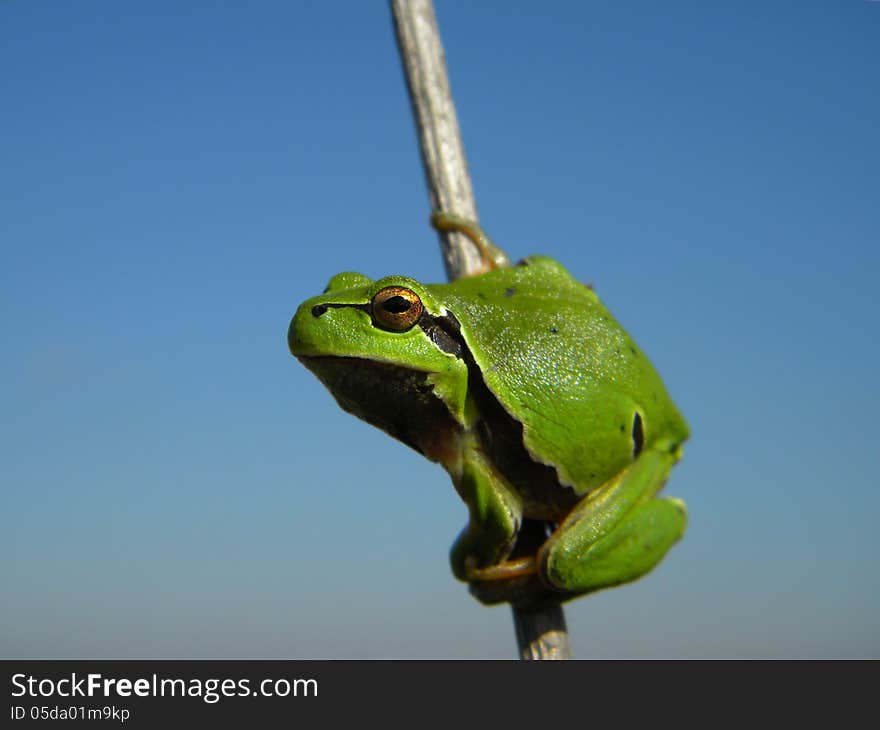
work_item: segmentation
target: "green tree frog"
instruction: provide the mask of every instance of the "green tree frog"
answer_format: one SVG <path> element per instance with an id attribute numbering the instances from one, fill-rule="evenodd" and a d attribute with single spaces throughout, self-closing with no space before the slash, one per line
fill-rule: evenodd
<path id="1" fill-rule="evenodd" d="M 588 286 L 574 279 L 560 263 L 543 256 L 529 256 L 514 266 L 474 222 L 437 212 L 431 219 L 437 229 L 463 232 L 480 250 L 484 268 L 478 274 L 449 283 L 426 285 L 405 276 L 389 276 L 376 280 L 351 271 L 333 276 L 323 293 L 304 302 L 294 314 L 288 333 L 289 350 L 320 379 L 343 409 L 378 427 L 444 467 L 469 511 L 469 521 L 451 548 L 451 571 L 485 604 L 506 600 L 527 604 L 557 602 L 636 579 L 651 570 L 684 533 L 687 516 L 683 501 L 658 495 L 688 436 L 687 426 L 648 359 Z M 535 547 L 524 554 L 514 548 L 526 525 L 541 524 L 544 531 Z"/>

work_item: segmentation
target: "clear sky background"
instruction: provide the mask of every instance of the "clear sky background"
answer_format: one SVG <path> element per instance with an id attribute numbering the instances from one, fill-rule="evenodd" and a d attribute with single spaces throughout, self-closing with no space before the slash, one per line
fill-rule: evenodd
<path id="1" fill-rule="evenodd" d="M 148 2 L 9 0 L 0 3 L 0 450 L 0 655 L 7 657 L 513 657 L 515 644 L 509 609 L 481 607 L 448 572 L 447 553 L 467 514 L 442 469 L 338 409 L 328 393 L 286 350 L 286 329 L 295 307 L 340 270 L 407 274 L 431 282 L 444 278 L 388 8 L 384 2 Z M 437 10 L 482 222 L 512 257 L 548 253 L 594 287 L 656 364 L 694 434 L 665 491 L 687 500 L 692 520 L 686 537 L 650 577 L 567 605 L 574 652 L 578 657 L 880 657 L 877 292 L 880 275 L 880 2 L 454 2 L 440 0 Z"/>

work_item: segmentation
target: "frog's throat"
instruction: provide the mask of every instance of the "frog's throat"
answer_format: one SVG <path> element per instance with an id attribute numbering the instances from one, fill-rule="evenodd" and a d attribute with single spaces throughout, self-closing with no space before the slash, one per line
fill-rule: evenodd
<path id="1" fill-rule="evenodd" d="M 299 360 L 322 381 L 342 409 L 384 431 L 429 459 L 447 466 L 459 457 L 462 426 L 453 416 L 443 401 L 433 393 L 434 385 L 428 381 L 429 373 L 410 369 L 390 363 L 359 358 L 339 356 L 298 356 Z"/>

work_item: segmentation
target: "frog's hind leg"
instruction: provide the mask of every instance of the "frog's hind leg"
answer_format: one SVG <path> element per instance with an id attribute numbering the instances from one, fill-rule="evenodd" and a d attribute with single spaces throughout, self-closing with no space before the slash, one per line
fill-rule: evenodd
<path id="1" fill-rule="evenodd" d="M 631 581 L 649 572 L 681 537 L 686 527 L 687 515 L 684 503 L 677 499 L 656 497 L 678 455 L 656 450 L 646 450 L 623 473 L 586 496 L 574 509 L 538 552 L 538 564 L 541 577 L 549 586 L 581 594 Z"/>

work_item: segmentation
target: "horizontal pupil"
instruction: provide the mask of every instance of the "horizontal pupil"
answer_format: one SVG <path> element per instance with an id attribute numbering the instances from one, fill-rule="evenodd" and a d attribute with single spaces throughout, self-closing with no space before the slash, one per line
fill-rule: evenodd
<path id="1" fill-rule="evenodd" d="M 399 314 L 408 311 L 412 305 L 410 301 L 400 295 L 391 297 L 383 302 L 382 305 L 383 309 L 391 313 Z"/>

